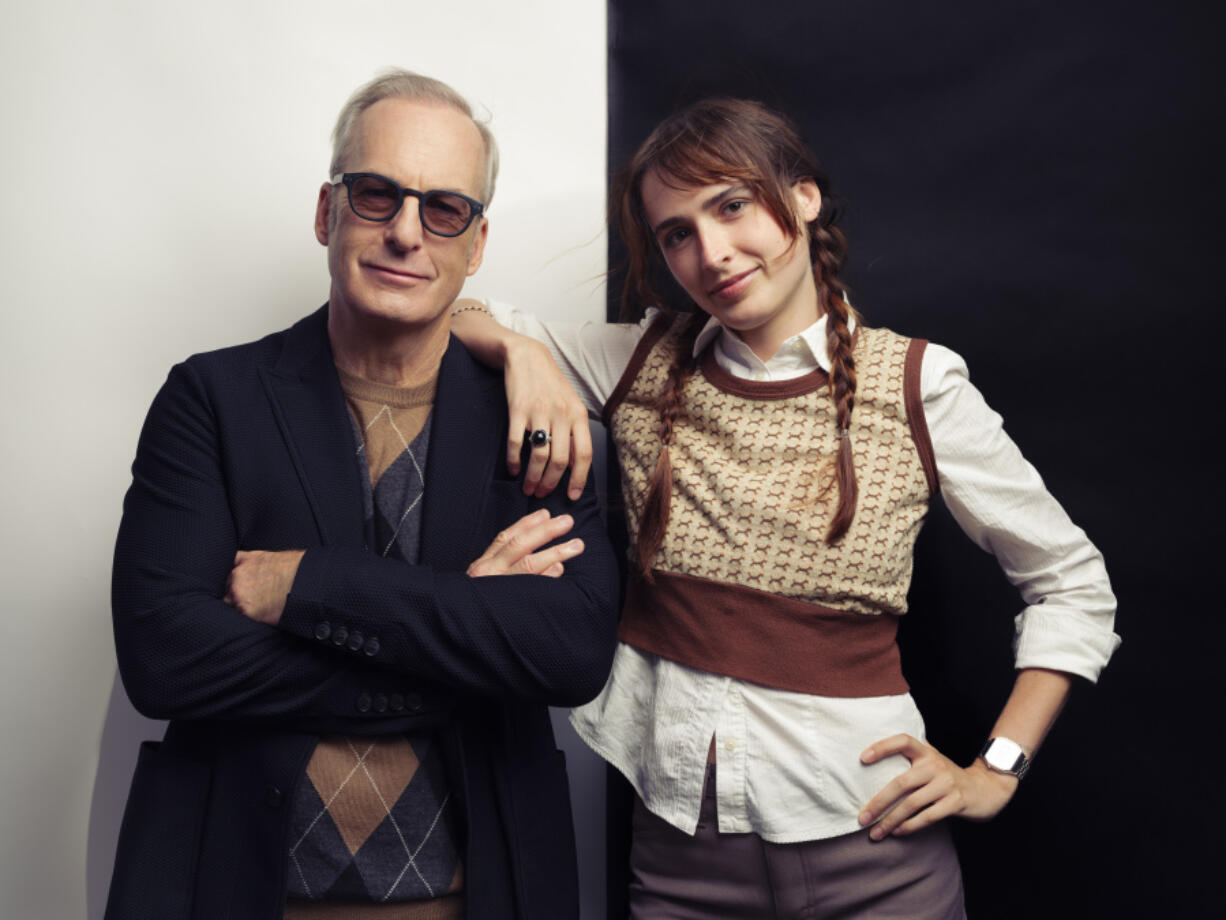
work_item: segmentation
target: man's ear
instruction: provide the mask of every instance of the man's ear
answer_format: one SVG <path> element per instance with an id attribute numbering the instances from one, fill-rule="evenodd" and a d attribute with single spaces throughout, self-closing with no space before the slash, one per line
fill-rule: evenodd
<path id="1" fill-rule="evenodd" d="M 798 210 L 804 223 L 809 223 L 817 218 L 821 208 L 822 196 L 815 181 L 811 177 L 800 180 L 793 185 L 793 192 Z"/>
<path id="2" fill-rule="evenodd" d="M 475 231 L 473 243 L 468 262 L 466 274 L 471 277 L 478 269 L 482 263 L 484 249 L 488 233 L 488 219 L 481 217 L 479 226 Z"/>
<path id="3" fill-rule="evenodd" d="M 320 189 L 315 216 L 315 235 L 320 244 L 327 246 L 329 241 L 329 223 L 331 215 L 333 185 L 325 182 Z"/>

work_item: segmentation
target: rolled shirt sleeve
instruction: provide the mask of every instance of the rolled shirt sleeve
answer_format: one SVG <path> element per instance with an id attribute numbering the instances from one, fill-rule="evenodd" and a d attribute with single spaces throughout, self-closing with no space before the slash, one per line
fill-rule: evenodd
<path id="1" fill-rule="evenodd" d="M 1004 431 L 1001 416 L 992 410 L 970 380 L 964 360 L 943 346 L 929 345 L 925 352 L 921 383 L 924 409 L 945 502 L 956 522 L 977 545 L 994 555 L 1010 582 L 1018 589 L 1027 606 L 1015 619 L 1015 651 L 1017 668 L 1037 667 L 1069 672 L 1094 682 L 1121 640 L 1112 630 L 1116 603 L 1100 552 L 1048 491 L 1038 473 Z"/>

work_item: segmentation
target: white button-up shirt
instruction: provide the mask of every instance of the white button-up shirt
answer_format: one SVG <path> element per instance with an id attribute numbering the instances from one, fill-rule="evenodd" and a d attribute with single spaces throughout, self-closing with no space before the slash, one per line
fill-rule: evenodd
<path id="1" fill-rule="evenodd" d="M 821 839 L 857 831 L 859 811 L 889 780 L 909 767 L 900 755 L 864 766 L 858 754 L 880 739 L 902 732 L 924 738 L 924 724 L 910 694 L 864 698 L 832 698 L 779 690 L 691 668 L 621 643 L 604 690 L 594 701 L 573 711 L 570 720 L 583 740 L 627 777 L 649 810 L 687 834 L 696 832 L 710 741 L 716 738 L 718 819 L 721 832 L 753 832 L 776 844 Z M 1100 554 L 1045 488 L 1039 476 L 1003 430 L 1001 419 L 971 384 L 964 361 L 948 348 L 929 344 L 923 355 L 920 390 L 942 493 L 950 513 L 975 544 L 993 553 L 1027 605 L 1016 618 L 1016 666 L 1061 670 L 1094 681 L 1120 640 L 1112 631 L 1115 603 Z M 640 324 L 547 324 L 500 304 L 489 304 L 499 322 L 545 343 L 593 415 L 598 417 L 655 314 L 652 310 Z M 713 318 L 695 340 L 696 355 L 714 340 L 714 358 L 728 373 L 753 380 L 787 380 L 829 366 L 824 318 L 789 340 L 766 362 Z"/>

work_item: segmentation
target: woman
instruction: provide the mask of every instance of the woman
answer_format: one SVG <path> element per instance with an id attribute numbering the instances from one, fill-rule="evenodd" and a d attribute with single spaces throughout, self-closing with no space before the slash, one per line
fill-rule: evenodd
<path id="1" fill-rule="evenodd" d="M 555 360 L 591 414 L 602 410 L 621 463 L 633 565 L 613 671 L 600 697 L 571 714 L 577 733 L 630 780 L 636 791 L 630 911 L 635 918 L 791 916 L 963 917 L 960 877 L 943 818 L 989 819 L 1007 804 L 1078 675 L 1094 680 L 1114 648 L 1114 601 L 1099 554 L 1048 493 L 969 382 L 963 361 L 949 350 L 858 324 L 839 274 L 845 256 L 826 177 L 786 119 L 754 102 L 722 99 L 699 102 L 661 123 L 624 170 L 618 192 L 618 224 L 630 252 L 625 304 L 632 318 L 660 299 L 650 282 L 661 260 L 698 309 L 679 316 L 652 311 L 636 325 L 557 327 L 474 302 L 457 306 L 453 329 L 480 357 L 507 367 L 513 430 L 536 429 L 525 489 L 549 490 L 573 461 L 572 490 L 587 468 L 586 424 L 563 396 Z M 996 556 L 1029 605 L 1018 619 L 1017 681 L 979 758 L 963 769 L 923 741 L 923 724 L 900 673 L 894 635 L 909 583 L 914 542 L 930 497 L 938 491 L 969 537 Z"/>

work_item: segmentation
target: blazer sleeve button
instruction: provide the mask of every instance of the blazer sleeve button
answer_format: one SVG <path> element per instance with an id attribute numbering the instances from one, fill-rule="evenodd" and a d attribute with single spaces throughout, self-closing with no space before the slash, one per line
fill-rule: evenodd
<path id="1" fill-rule="evenodd" d="M 363 646 L 364 639 L 361 632 L 355 630 L 348 635 L 347 648 L 351 651 L 358 652 Z"/>
<path id="2" fill-rule="evenodd" d="M 390 698 L 390 707 L 395 712 L 402 712 L 405 708 L 405 698 L 403 694 L 397 693 L 393 693 Z"/>
<path id="3" fill-rule="evenodd" d="M 364 647 L 364 654 L 370 657 L 377 655 L 380 649 L 380 643 L 377 637 L 372 636 L 366 640 Z"/>
<path id="4" fill-rule="evenodd" d="M 320 621 L 315 625 L 314 635 L 317 640 L 324 641 L 330 637 L 332 631 L 330 624 L 326 621 Z"/>
<path id="5" fill-rule="evenodd" d="M 406 695 L 405 702 L 406 708 L 411 712 L 418 712 L 423 708 L 424 702 L 422 695 L 420 693 L 412 692 Z"/>
<path id="6" fill-rule="evenodd" d="M 348 630 L 343 626 L 338 626 L 332 633 L 332 640 L 333 644 L 339 647 L 345 644 L 349 636 Z"/>
<path id="7" fill-rule="evenodd" d="M 372 701 L 370 694 L 363 692 L 358 698 L 356 702 L 356 707 L 359 712 L 366 713 L 371 709 Z"/>
<path id="8" fill-rule="evenodd" d="M 388 708 L 389 704 L 389 700 L 387 696 L 383 694 L 378 694 L 374 697 L 373 708 L 378 713 L 384 713 Z"/>

